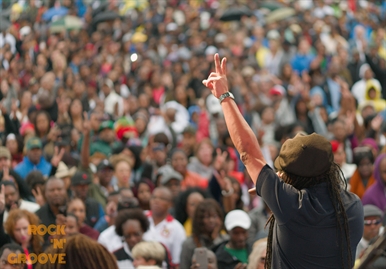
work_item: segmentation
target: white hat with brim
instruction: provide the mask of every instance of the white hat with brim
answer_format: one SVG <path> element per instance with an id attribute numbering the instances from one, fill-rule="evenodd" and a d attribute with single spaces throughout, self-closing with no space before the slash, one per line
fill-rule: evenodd
<path id="1" fill-rule="evenodd" d="M 240 227 L 246 230 L 250 229 L 251 224 L 251 220 L 249 216 L 245 211 L 241 210 L 232 210 L 227 214 L 224 222 L 226 230 L 229 231 L 237 227 Z"/>
<path id="2" fill-rule="evenodd" d="M 56 172 L 55 177 L 60 178 L 72 177 L 75 173 L 77 169 L 76 167 L 73 167 L 69 169 L 65 163 L 60 161 Z"/>

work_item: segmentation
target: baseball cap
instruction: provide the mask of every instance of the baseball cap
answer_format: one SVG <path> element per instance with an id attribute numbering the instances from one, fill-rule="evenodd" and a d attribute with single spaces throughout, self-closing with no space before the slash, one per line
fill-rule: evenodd
<path id="1" fill-rule="evenodd" d="M 101 161 L 97 166 L 97 171 L 100 171 L 106 168 L 108 168 L 113 169 L 113 165 L 110 163 L 108 159 L 105 159 Z"/>
<path id="2" fill-rule="evenodd" d="M 99 128 L 99 131 L 102 131 L 104 129 L 114 129 L 114 123 L 111 121 L 105 121 L 103 122 L 102 122 Z"/>
<path id="3" fill-rule="evenodd" d="M 250 228 L 251 224 L 251 220 L 249 216 L 245 211 L 241 210 L 232 210 L 227 214 L 224 222 L 225 228 L 226 228 L 228 232 L 237 227 L 240 227 L 246 230 Z"/>
<path id="4" fill-rule="evenodd" d="M 302 177 L 316 177 L 324 174 L 329 171 L 334 159 L 330 142 L 322 136 L 314 133 L 310 135 L 305 135 L 299 132 L 293 139 L 289 139 L 283 144 L 278 156 L 274 163 L 275 168 L 294 175 Z"/>
<path id="5" fill-rule="evenodd" d="M 8 134 L 8 136 L 6 137 L 6 141 L 13 140 L 17 140 L 16 137 L 14 133 L 12 133 Z"/>
<path id="6" fill-rule="evenodd" d="M 9 160 L 11 159 L 11 155 L 9 150 L 5 147 L 0 147 L 0 158 L 4 158 L 4 157 L 8 159 Z"/>
<path id="7" fill-rule="evenodd" d="M 285 96 L 286 92 L 284 88 L 280 85 L 276 85 L 270 89 L 269 92 L 270 95 L 283 96 Z"/>
<path id="8" fill-rule="evenodd" d="M 364 213 L 364 217 L 377 216 L 382 217 L 383 213 L 379 208 L 373 205 L 364 205 L 363 207 Z"/>
<path id="9" fill-rule="evenodd" d="M 92 181 L 89 175 L 85 172 L 77 171 L 71 179 L 71 184 L 72 186 L 79 185 L 86 185 L 91 184 Z"/>
<path id="10" fill-rule="evenodd" d="M 161 172 L 161 176 L 162 175 L 160 183 L 163 185 L 167 184 L 170 180 L 175 179 L 179 180 L 177 181 L 182 181 L 183 179 L 182 175 L 173 169 L 172 168 L 168 168 Z"/>
<path id="11" fill-rule="evenodd" d="M 37 148 L 42 149 L 42 144 L 41 140 L 37 137 L 33 137 L 29 139 L 27 143 L 27 150 L 29 150 Z"/>

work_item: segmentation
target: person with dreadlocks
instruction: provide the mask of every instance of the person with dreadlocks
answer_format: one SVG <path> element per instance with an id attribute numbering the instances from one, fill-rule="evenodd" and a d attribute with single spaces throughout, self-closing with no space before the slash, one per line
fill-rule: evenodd
<path id="1" fill-rule="evenodd" d="M 233 96 L 228 90 L 228 83 L 226 73 L 226 57 L 221 62 L 217 53 L 214 57 L 216 71 L 211 73 L 207 80 L 203 80 L 203 84 L 211 90 L 213 95 L 219 99 L 231 138 L 247 170 L 255 184 L 256 193 L 261 197 L 274 214 L 268 219 L 269 231 L 265 269 L 275 268 L 352 268 L 354 263 L 356 247 L 363 233 L 363 207 L 358 197 L 348 191 L 343 175 L 337 164 L 333 163 L 333 155 L 331 145 L 328 140 L 317 134 L 305 135 L 299 134 L 284 143 L 277 158 L 274 163 L 277 170 L 277 174 L 267 165 L 255 135 L 239 111 Z"/>

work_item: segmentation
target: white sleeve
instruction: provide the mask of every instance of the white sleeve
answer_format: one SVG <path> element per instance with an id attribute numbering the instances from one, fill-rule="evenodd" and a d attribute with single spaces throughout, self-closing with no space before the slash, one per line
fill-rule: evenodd
<path id="1" fill-rule="evenodd" d="M 186 235 L 185 231 L 183 227 L 178 221 L 174 220 L 175 222 L 175 227 L 174 232 L 172 249 L 170 249 L 171 254 L 172 258 L 172 262 L 175 264 L 179 264 L 180 262 L 180 256 L 182 248 L 183 243 L 186 239 Z"/>

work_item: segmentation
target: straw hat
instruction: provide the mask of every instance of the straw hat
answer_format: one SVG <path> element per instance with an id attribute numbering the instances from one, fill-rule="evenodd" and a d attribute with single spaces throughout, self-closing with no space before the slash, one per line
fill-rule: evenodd
<path id="1" fill-rule="evenodd" d="M 70 170 L 64 162 L 59 162 L 59 164 L 56 172 L 55 177 L 60 178 L 72 177 L 75 173 L 77 169 L 76 167 L 72 167 Z"/>

